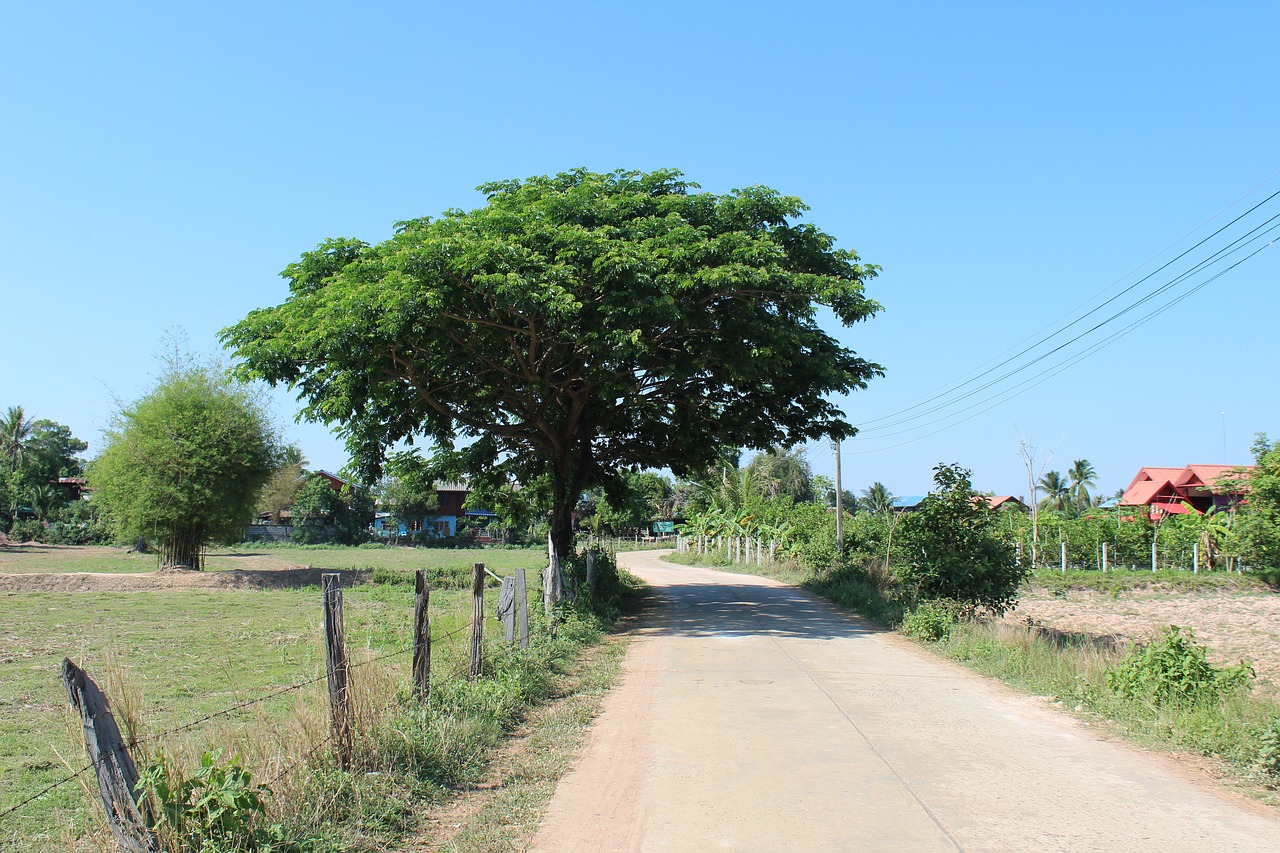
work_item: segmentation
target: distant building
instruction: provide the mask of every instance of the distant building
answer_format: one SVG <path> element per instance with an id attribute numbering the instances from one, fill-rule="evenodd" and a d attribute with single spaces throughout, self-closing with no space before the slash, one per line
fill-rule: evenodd
<path id="1" fill-rule="evenodd" d="M 1189 465 L 1182 468 L 1142 467 L 1118 502 L 1118 506 L 1147 507 L 1153 516 L 1164 514 L 1184 514 L 1188 512 L 1187 505 L 1201 514 L 1212 508 L 1225 509 L 1241 501 L 1247 488 L 1247 476 L 1252 466 L 1206 465 Z"/>
<path id="2" fill-rule="evenodd" d="M 469 487 L 462 483 L 441 483 L 436 485 L 437 499 L 436 513 L 404 523 L 396 523 L 387 512 L 378 512 L 372 528 L 380 538 L 390 539 L 400 536 L 424 535 L 429 537 L 452 538 L 464 534 L 478 542 L 488 542 L 492 539 L 486 528 L 498 519 L 497 514 L 487 509 L 465 508 L 466 499 L 470 492 Z"/>
<path id="3" fill-rule="evenodd" d="M 902 496 L 893 498 L 890 503 L 889 507 L 891 511 L 898 512 L 909 512 L 917 510 L 926 496 L 920 495 L 914 496 Z"/>
<path id="4" fill-rule="evenodd" d="M 1027 512 L 1029 509 L 1023 501 L 1016 497 L 1011 495 L 1004 495 L 1002 496 L 987 496 L 986 499 L 990 508 L 994 510 Z"/>

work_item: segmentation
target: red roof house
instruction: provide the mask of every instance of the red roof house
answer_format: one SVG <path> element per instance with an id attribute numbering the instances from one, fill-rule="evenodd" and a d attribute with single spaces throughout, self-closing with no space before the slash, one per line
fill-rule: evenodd
<path id="1" fill-rule="evenodd" d="M 1238 502 L 1243 496 L 1249 466 L 1208 465 L 1198 464 L 1182 468 L 1142 467 L 1118 502 L 1122 506 L 1149 506 L 1153 515 L 1187 513 L 1186 503 L 1198 512 L 1203 513 L 1214 507 L 1224 509 Z M 1222 486 L 1233 479 L 1237 480 L 1222 492 Z"/>

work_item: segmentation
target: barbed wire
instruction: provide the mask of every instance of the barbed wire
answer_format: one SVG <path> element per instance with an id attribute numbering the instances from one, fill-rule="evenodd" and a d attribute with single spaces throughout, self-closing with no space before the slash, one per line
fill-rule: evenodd
<path id="1" fill-rule="evenodd" d="M 157 733 L 131 737 L 124 749 L 129 750 L 151 741 L 159 740 L 194 729 L 206 723 L 312 685 L 328 678 L 327 668 L 324 673 L 312 678 L 283 687 L 252 699 L 245 700 L 197 719 Z M 79 769 L 66 775 L 23 800 L 0 811 L 0 819 L 4 819 L 59 788 L 78 778 L 88 771 L 97 767 L 97 762 L 90 762 Z M 411 645 L 348 665 L 350 670 L 359 668 L 412 652 L 414 648 Z M 432 644 L 440 643 L 472 628 L 475 621 L 470 621 L 453 630 L 430 638 Z M 334 735 L 330 736 L 307 752 L 284 772 L 290 771 L 313 753 L 317 749 L 331 741 Z M 393 702 L 385 707 L 391 708 Z M 283 777 L 283 772 L 276 779 Z"/>
<path id="2" fill-rule="evenodd" d="M 0 812 L 0 819 L 3 819 L 58 788 L 79 777 L 89 770 L 96 768 L 96 762 L 91 762 L 78 770 L 71 773 L 24 800 Z"/>

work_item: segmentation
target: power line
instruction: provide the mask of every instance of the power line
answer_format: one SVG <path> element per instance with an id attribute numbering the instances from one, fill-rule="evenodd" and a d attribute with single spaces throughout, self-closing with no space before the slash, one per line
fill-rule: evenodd
<path id="1" fill-rule="evenodd" d="M 1185 257 L 1280 195 L 1278 190 L 1158 268 L 1093 308 L 1005 359 L 969 379 L 950 383 L 945 389 L 912 405 L 904 407 L 888 414 L 865 421 L 861 424 L 862 430 L 887 428 L 936 411 L 956 402 L 946 398 L 1036 349 L 1119 299 L 1170 266 Z M 1155 291 L 1082 334 L 1076 336 L 1048 353 L 1057 351 L 1122 315 L 1136 306 L 1171 287 L 1215 259 L 1225 249 L 1220 249 L 1207 259 L 1199 261 L 1190 269 Z M 933 402 L 942 400 L 938 405 L 918 415 L 905 418 L 901 417 Z M 1280 217 L 1273 217 L 1261 226 L 1256 226 L 1249 234 L 1254 232 Z M 1245 238 L 1247 234 L 1229 243 L 1227 248 Z M 884 421 L 893 421 L 881 427 L 870 426 Z M 957 399 L 964 399 L 974 392 L 967 392 Z M 1007 374 L 994 381 L 1000 381 L 1011 374 Z M 1029 366 L 1024 365 L 1011 373 Z M 976 390 L 989 387 L 990 383 Z M 1039 358 L 1029 363 L 1034 364 Z"/>
<path id="2" fill-rule="evenodd" d="M 1189 297 L 1274 244 L 1274 238 L 1228 267 L 1216 273 L 1186 292 L 1164 304 L 1081 352 L 1072 355 L 1018 385 L 1000 391 L 959 411 L 963 412 L 993 401 L 998 405 L 1016 397 L 1056 376 L 1158 316 Z M 940 433 L 981 415 L 991 407 L 987 408 L 968 417 L 955 421 L 924 435 L 888 446 L 853 452 L 854 455 L 865 455 L 908 445 Z M 917 431 L 939 423 L 944 423 L 950 415 L 894 433 L 872 437 L 866 440 L 873 440 Z M 1278 225 L 1270 229 L 1266 233 L 1280 229 Z"/>

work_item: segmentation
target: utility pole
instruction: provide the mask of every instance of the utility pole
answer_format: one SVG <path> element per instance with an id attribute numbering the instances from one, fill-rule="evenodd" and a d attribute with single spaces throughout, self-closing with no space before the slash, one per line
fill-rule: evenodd
<path id="1" fill-rule="evenodd" d="M 843 511 L 840 440 L 833 437 L 832 442 L 835 465 L 836 522 L 836 535 L 839 548 L 843 551 L 844 538 L 843 533 Z"/>

